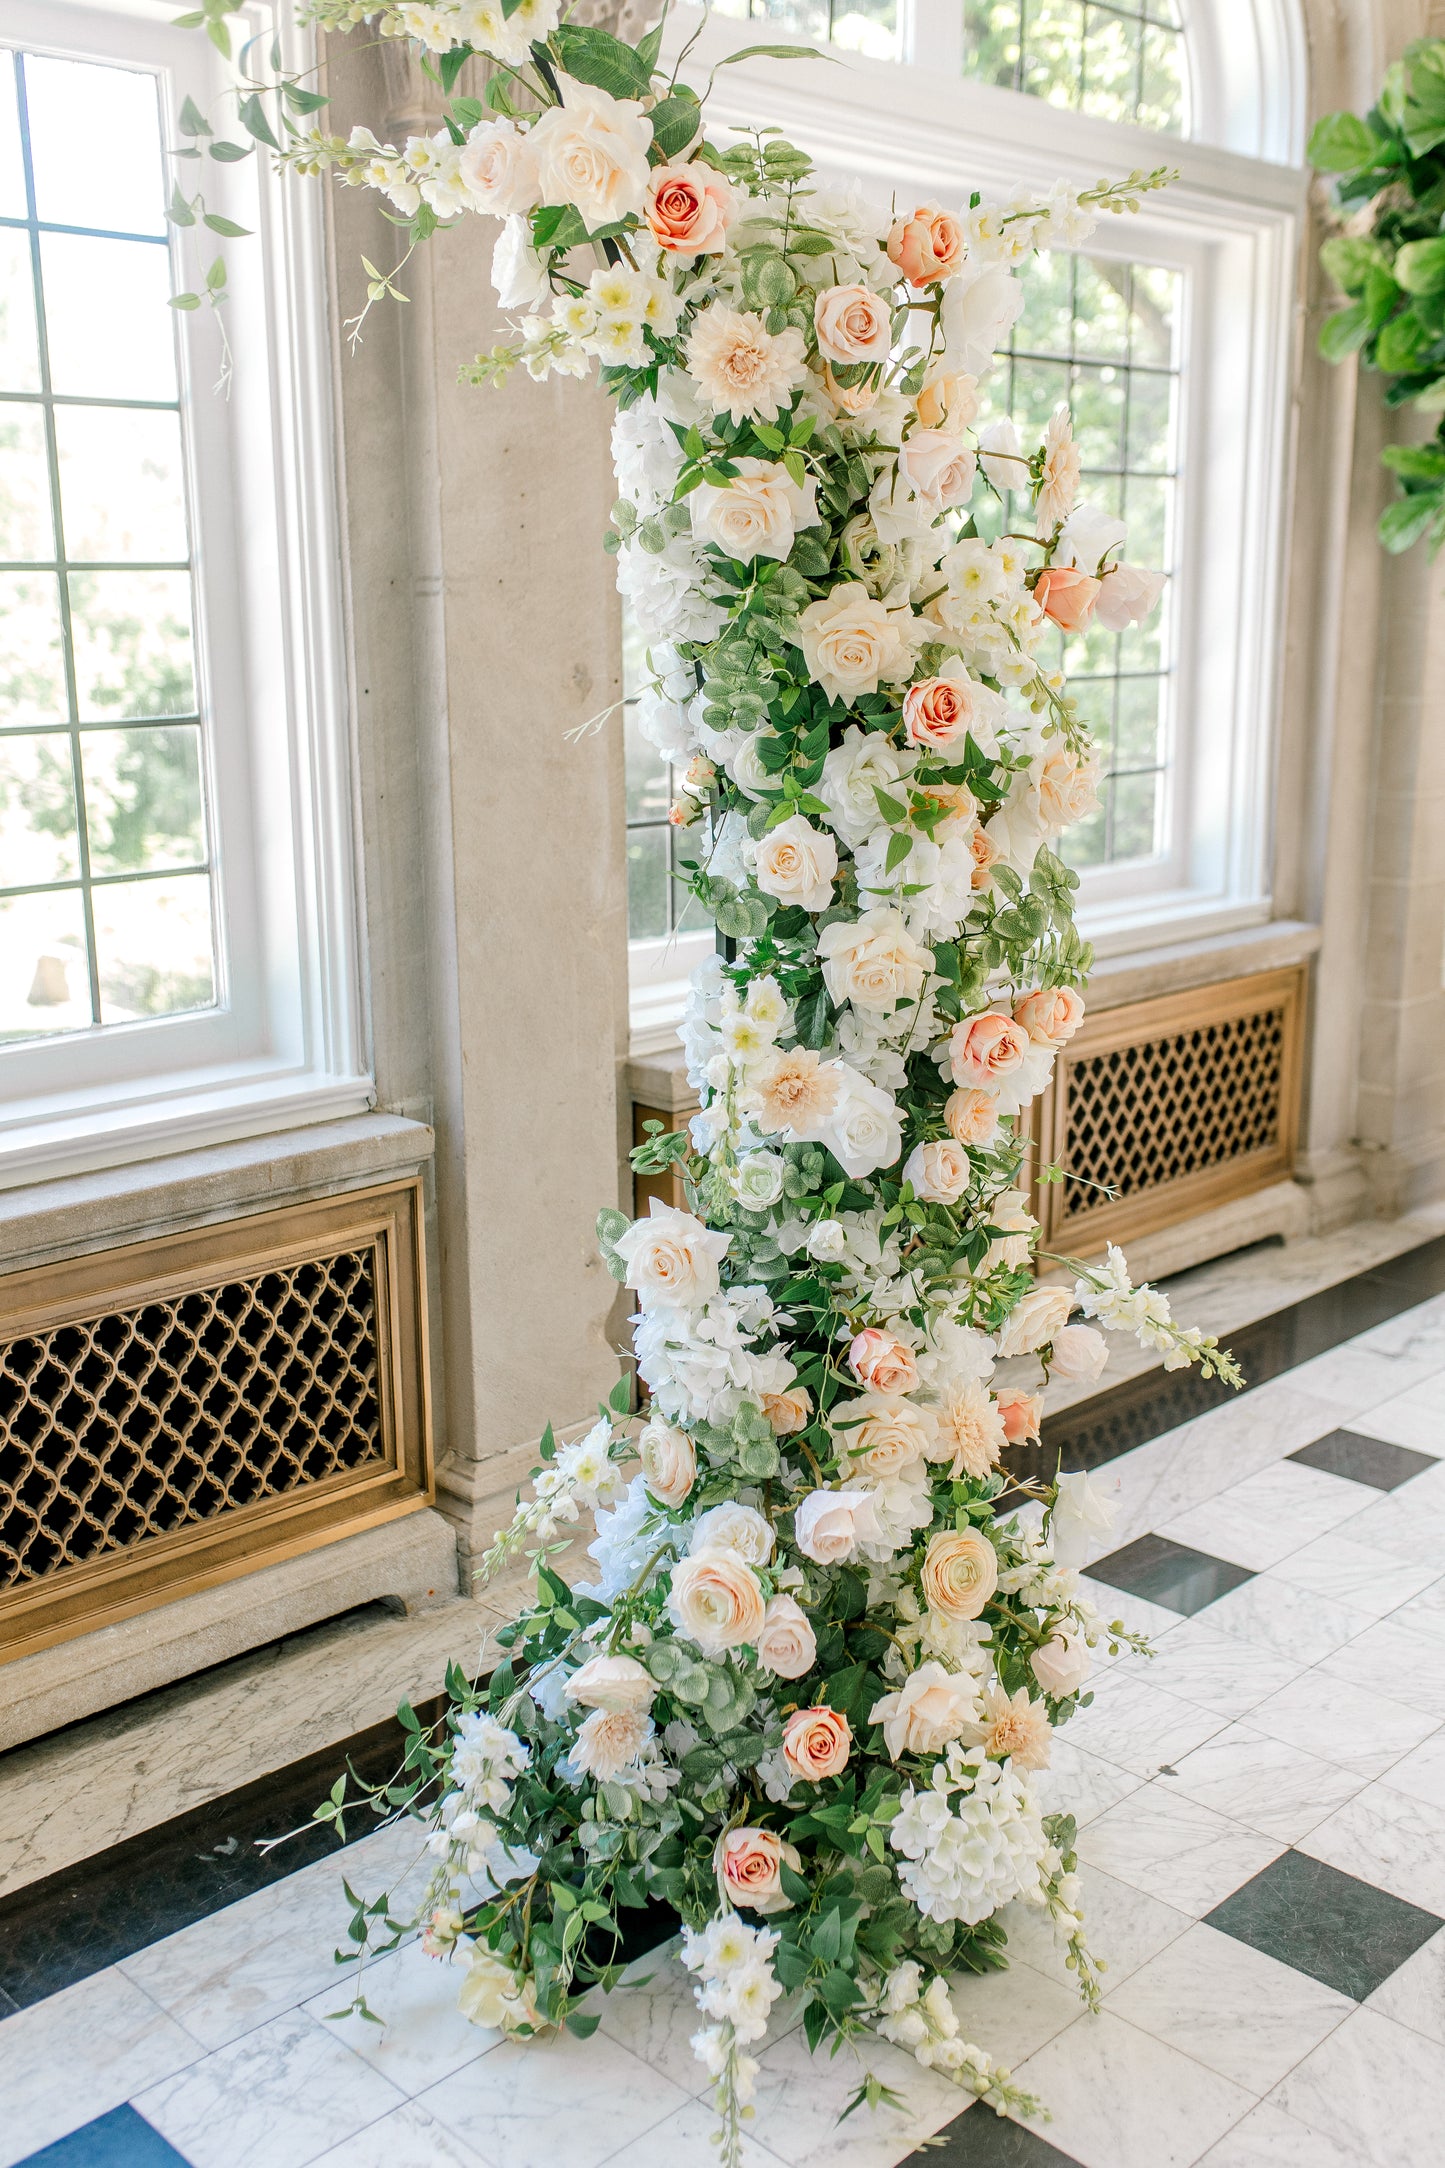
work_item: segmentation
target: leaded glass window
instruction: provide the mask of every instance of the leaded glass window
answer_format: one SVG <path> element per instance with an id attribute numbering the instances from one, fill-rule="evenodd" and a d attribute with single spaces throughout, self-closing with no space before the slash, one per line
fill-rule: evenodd
<path id="1" fill-rule="evenodd" d="M 1107 121 L 1131 123 L 1177 134 L 1188 133 L 1187 75 L 1179 0 L 1007 0 L 963 0 L 964 73 L 980 81 L 1028 93 Z"/>
<path id="2" fill-rule="evenodd" d="M 669 764 L 638 727 L 638 689 L 650 680 L 643 638 L 625 603 L 623 611 L 624 716 L 629 940 L 636 942 L 707 930 L 711 920 L 675 876 L 682 856 L 696 856 L 697 832 L 674 828 L 667 816 L 678 782 Z"/>
<path id="3" fill-rule="evenodd" d="M 713 0 L 713 12 L 722 17 L 765 22 L 783 34 L 817 44 L 829 42 L 843 49 L 860 52 L 872 58 L 897 61 L 902 57 L 899 28 L 899 0 Z"/>

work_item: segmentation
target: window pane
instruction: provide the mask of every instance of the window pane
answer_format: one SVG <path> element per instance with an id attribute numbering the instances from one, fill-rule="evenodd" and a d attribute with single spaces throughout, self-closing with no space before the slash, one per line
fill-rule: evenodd
<path id="1" fill-rule="evenodd" d="M 211 1006 L 215 998 L 208 877 L 204 874 L 97 887 L 92 894 L 103 1023 L 185 1012 Z"/>
<path id="2" fill-rule="evenodd" d="M 78 715 L 81 719 L 181 715 L 196 711 L 190 628 L 191 606 L 189 574 L 182 572 L 74 572 L 69 576 Z"/>
<path id="3" fill-rule="evenodd" d="M 1017 90 L 1115 122 L 1136 123 L 1179 134 L 1187 124 L 1187 102 L 1182 33 L 1174 6 L 1149 0 L 962 0 L 964 73 L 976 80 Z"/>
<path id="4" fill-rule="evenodd" d="M 51 373 L 55 392 L 65 395 L 167 401 L 176 399 L 174 313 L 169 309 L 170 271 L 166 248 L 138 241 L 99 240 L 77 235 L 45 233 L 40 240 Z"/>
<path id="5" fill-rule="evenodd" d="M 37 405 L 13 403 L 0 405 L 0 561 L 54 560 L 49 478 L 43 409 Z"/>
<path id="6" fill-rule="evenodd" d="M 766 22 L 773 30 L 815 43 L 829 42 L 882 59 L 898 59 L 897 0 L 714 0 L 713 12 L 732 19 Z"/>
<path id="7" fill-rule="evenodd" d="M 164 234 L 165 183 L 155 75 L 121 67 L 30 54 L 24 67 L 37 216 L 41 222 L 149 234 Z M 93 159 L 76 153 L 81 144 L 104 145 L 104 176 L 98 175 Z"/>
<path id="8" fill-rule="evenodd" d="M 23 166 L 15 89 L 14 55 L 8 50 L 0 50 L 0 217 L 24 218 L 27 214 Z"/>
<path id="9" fill-rule="evenodd" d="M 66 721 L 68 717 L 57 579 L 51 574 L 0 573 L 0 728 L 38 721 Z"/>
<path id="10" fill-rule="evenodd" d="M 1157 772 L 1138 775 L 1121 775 L 1114 779 L 1114 800 L 1110 858 L 1116 863 L 1153 855 L 1159 847 L 1156 835 L 1160 777 Z"/>
<path id="11" fill-rule="evenodd" d="M 625 712 L 626 817 L 629 824 L 666 820 L 670 791 L 667 766 L 660 753 L 643 736 L 637 724 L 635 705 L 629 703 Z"/>
<path id="12" fill-rule="evenodd" d="M 1019 88 L 1019 0 L 963 0 L 964 44 L 967 73 L 974 78 L 1001 87 L 1015 89 Z"/>
<path id="13" fill-rule="evenodd" d="M 33 272 L 29 235 L 24 230 L 0 228 L 0 391 L 39 391 L 41 382 L 35 324 Z"/>
<path id="14" fill-rule="evenodd" d="M 73 879 L 79 871 L 70 739 L 67 733 L 0 736 L 0 889 Z"/>
<path id="15" fill-rule="evenodd" d="M 834 13 L 830 40 L 840 48 L 856 51 L 881 60 L 896 60 L 898 56 L 897 0 L 834 0 Z"/>
<path id="16" fill-rule="evenodd" d="M 659 937 L 668 931 L 668 827 L 662 826 L 629 830 L 627 838 L 629 938 L 634 940 Z"/>
<path id="17" fill-rule="evenodd" d="M 66 553 L 70 561 L 94 559 L 184 562 L 188 554 L 180 423 L 178 413 L 134 411 L 123 416 L 108 408 L 62 407 L 55 411 Z"/>
<path id="18" fill-rule="evenodd" d="M 78 889 L 0 899 L 0 1042 L 89 1027 L 92 1021 L 88 990 L 83 904 Z"/>
<path id="19" fill-rule="evenodd" d="M 92 871 L 97 875 L 203 864 L 206 857 L 202 797 L 200 732 L 197 726 L 82 732 L 81 739 L 87 830 Z"/>

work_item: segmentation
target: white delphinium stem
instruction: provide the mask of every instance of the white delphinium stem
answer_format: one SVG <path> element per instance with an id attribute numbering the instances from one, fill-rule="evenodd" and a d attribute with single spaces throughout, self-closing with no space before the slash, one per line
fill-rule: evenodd
<path id="1" fill-rule="evenodd" d="M 922 2067 L 937 2071 L 1002 2113 L 1008 2109 L 1021 2116 L 1037 2115 L 1040 2105 L 1036 2097 L 1013 2085 L 1009 2068 L 996 2063 L 985 2051 L 962 2037 L 959 2021 L 950 2001 L 945 1977 L 936 1973 L 924 1989 L 922 1968 L 912 1959 L 898 1966 L 887 1978 L 875 2024 L 880 2036 L 910 2053 Z"/>
<path id="2" fill-rule="evenodd" d="M 776 1933 L 748 1927 L 734 1912 L 724 1912 L 700 1931 L 684 1926 L 682 1962 L 697 1978 L 694 1994 L 700 2009 L 712 2022 L 692 2037 L 693 2050 L 714 2080 L 713 2098 L 721 2123 L 716 2138 L 723 2168 L 740 2168 L 742 2124 L 752 2118 L 752 2096 L 759 2063 L 742 2050 L 765 2037 L 771 2008 L 783 1991 L 772 1970 L 771 1954 L 779 1939 Z"/>
<path id="3" fill-rule="evenodd" d="M 534 1556 L 556 1538 L 564 1526 L 576 1525 L 583 1511 L 613 1505 L 626 1487 L 617 1464 L 630 1448 L 609 1420 L 601 1420 L 581 1439 L 560 1449 L 554 1461 L 536 1476 L 533 1500 L 519 1503 L 511 1523 L 495 1537 L 473 1577 L 480 1587 L 524 1552 Z"/>
<path id="4" fill-rule="evenodd" d="M 1050 1258 L 1076 1274 L 1075 1298 L 1085 1315 L 1110 1330 L 1132 1332 L 1143 1346 L 1162 1354 L 1165 1370 L 1176 1370 L 1197 1363 L 1204 1377 L 1215 1376 L 1238 1390 L 1244 1383 L 1242 1372 L 1227 1352 L 1220 1349 L 1216 1336 L 1206 1336 L 1194 1328 L 1183 1328 L 1173 1321 L 1168 1297 L 1146 1283 L 1136 1287 L 1130 1279 L 1126 1259 L 1118 1246 L 1109 1244 L 1105 1266 L 1092 1266 L 1062 1257 Z"/>

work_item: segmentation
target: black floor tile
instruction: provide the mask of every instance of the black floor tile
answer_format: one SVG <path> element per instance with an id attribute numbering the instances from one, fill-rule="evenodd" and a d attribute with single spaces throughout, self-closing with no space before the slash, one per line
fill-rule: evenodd
<path id="1" fill-rule="evenodd" d="M 18 2163 L 16 2168 L 189 2168 L 184 2156 L 174 2149 L 151 2124 L 128 2105 L 122 2105 Z"/>
<path id="2" fill-rule="evenodd" d="M 999 2116 L 980 2102 L 949 2124 L 927 2146 L 910 2155 L 900 2168 L 993 2168 L 1079 2168 L 1075 2158 L 1054 2147 L 1028 2127 Z"/>
<path id="3" fill-rule="evenodd" d="M 1254 1576 L 1250 1570 L 1153 1534 L 1141 1538 L 1087 1567 L 1088 1576 L 1133 1595 L 1191 1616 Z"/>
<path id="4" fill-rule="evenodd" d="M 1440 1918 L 1301 1853 L 1290 1849 L 1206 1916 L 1206 1923 L 1361 2002 L 1443 1926 Z"/>
<path id="5" fill-rule="evenodd" d="M 1441 1464 L 1436 1457 L 1345 1429 L 1338 1429 L 1287 1456 L 1290 1460 L 1385 1491 L 1393 1490 L 1413 1477 Z"/>

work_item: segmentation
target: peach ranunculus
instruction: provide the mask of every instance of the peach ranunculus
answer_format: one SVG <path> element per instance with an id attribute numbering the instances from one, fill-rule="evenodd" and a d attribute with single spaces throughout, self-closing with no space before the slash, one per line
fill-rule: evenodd
<path id="1" fill-rule="evenodd" d="M 1067 1043 L 1078 1029 L 1084 1014 L 1084 1001 L 1074 988 L 1065 986 L 1051 989 L 1038 989 L 1023 996 L 1014 1004 L 1013 1019 L 1024 1028 L 1035 1042 L 1057 1048 Z"/>
<path id="2" fill-rule="evenodd" d="M 855 1375 L 863 1385 L 883 1394 L 908 1394 L 918 1385 L 918 1373 L 912 1352 L 892 1334 L 870 1327 L 859 1332 L 850 1343 L 847 1360 Z"/>
<path id="3" fill-rule="evenodd" d="M 961 1021 L 951 1028 L 949 1052 L 951 1073 L 956 1084 L 986 1090 L 997 1089 L 1003 1078 L 1020 1066 L 1030 1044 L 1027 1032 L 1010 1017 L 988 1010 Z"/>
<path id="4" fill-rule="evenodd" d="M 653 133 L 651 120 L 638 101 L 617 99 L 606 91 L 563 74 L 559 78 L 561 103 L 539 114 L 527 136 L 538 162 L 542 202 L 575 205 L 589 231 L 642 211 L 650 176 L 648 153 Z"/>
<path id="5" fill-rule="evenodd" d="M 1018 1388 L 1001 1387 L 996 1394 L 996 1407 L 1008 1445 L 1014 1446 L 1039 1443 L 1044 1408 L 1042 1396 L 1028 1393 Z"/>
<path id="6" fill-rule="evenodd" d="M 747 1109 L 762 1134 L 773 1134 L 785 1129 L 799 1142 L 817 1141 L 836 1107 L 839 1090 L 839 1069 L 837 1063 L 824 1063 L 819 1053 L 796 1046 L 780 1052 L 751 1076 L 745 1096 Z"/>
<path id="7" fill-rule="evenodd" d="M 938 1428 L 938 1447 L 936 1457 L 950 1462 L 950 1474 L 955 1481 L 967 1477 L 978 1481 L 986 1477 L 1001 1457 L 1007 1438 L 999 1410 L 985 1386 L 975 1379 L 951 1383 L 942 1392 L 935 1412 Z"/>
<path id="8" fill-rule="evenodd" d="M 851 1747 L 851 1730 L 846 1716 L 822 1705 L 794 1711 L 783 1724 L 782 1753 L 785 1764 L 794 1776 L 815 1783 L 839 1774 L 847 1765 Z"/>
<path id="9" fill-rule="evenodd" d="M 914 407 L 921 425 L 926 428 L 959 430 L 969 427 L 978 412 L 977 378 L 965 372 L 954 371 L 935 365 L 928 373 L 914 401 Z"/>
<path id="10" fill-rule="evenodd" d="M 1024 1294 L 1009 1314 L 996 1338 L 998 1355 L 1005 1358 L 1035 1352 L 1052 1341 L 1065 1324 L 1073 1304 L 1072 1292 L 1067 1288 L 1035 1287 Z"/>
<path id="11" fill-rule="evenodd" d="M 721 173 L 704 164 L 687 162 L 654 168 L 648 182 L 643 217 L 662 249 L 683 258 L 720 253 L 725 249 L 727 228 L 736 211 L 733 187 Z"/>
<path id="12" fill-rule="evenodd" d="M 813 826 L 803 814 L 794 814 L 774 827 L 748 848 L 757 888 L 789 905 L 796 905 L 809 912 L 820 912 L 829 908 L 838 862 L 837 845 L 832 835 Z"/>
<path id="13" fill-rule="evenodd" d="M 882 364 L 888 360 L 892 343 L 892 316 L 887 304 L 863 285 L 845 285 L 826 288 L 817 295 L 814 307 L 814 322 L 819 350 L 827 359 L 839 365 Z"/>
<path id="14" fill-rule="evenodd" d="M 903 718 L 906 735 L 911 743 L 926 749 L 938 749 L 954 743 L 964 737 L 973 724 L 975 705 L 971 683 L 965 676 L 943 676 L 922 681 L 910 687 L 904 697 Z"/>
<path id="15" fill-rule="evenodd" d="M 931 1457 L 936 1437 L 936 1421 L 932 1411 L 916 1405 L 898 1395 L 868 1391 L 851 1400 L 836 1402 L 828 1418 L 840 1462 L 852 1473 L 888 1478 Z"/>
<path id="16" fill-rule="evenodd" d="M 793 1679 L 805 1676 L 814 1666 L 817 1650 L 814 1628 L 793 1596 L 779 1593 L 769 1600 L 755 1646 L 759 1666 L 778 1677 Z"/>
<path id="17" fill-rule="evenodd" d="M 903 1165 L 903 1177 L 911 1183 L 916 1197 L 925 1201 L 946 1204 L 954 1204 L 966 1190 L 972 1170 L 966 1152 L 952 1138 L 923 1143 L 916 1147 Z"/>
<path id="18" fill-rule="evenodd" d="M 651 1708 L 657 1687 L 643 1665 L 634 1656 L 598 1654 L 588 1659 L 567 1679 L 564 1690 L 567 1699 L 579 1705 L 618 1712 L 645 1712 Z"/>
<path id="19" fill-rule="evenodd" d="M 869 1723 L 882 1723 L 888 1753 L 895 1762 L 904 1754 L 936 1754 L 944 1745 L 962 1736 L 978 1710 L 978 1687 L 969 1673 L 952 1674 L 936 1661 L 929 1661 L 910 1674 L 902 1688 L 881 1698 L 870 1711 Z"/>
<path id="20" fill-rule="evenodd" d="M 1101 581 L 1075 568 L 1052 566 L 1040 572 L 1033 588 L 1034 600 L 1047 616 L 1065 632 L 1080 632 L 1091 616 L 1100 591 Z"/>
<path id="21" fill-rule="evenodd" d="M 696 1480 L 697 1466 L 695 1448 L 686 1432 L 655 1417 L 642 1431 L 638 1443 L 642 1470 L 647 1488 L 660 1504 L 679 1507 L 690 1494 Z"/>
<path id="22" fill-rule="evenodd" d="M 734 1904 L 764 1914 L 790 1908 L 791 1902 L 782 1891 L 780 1869 L 785 1862 L 796 1871 L 801 1862 L 798 1852 L 771 1831 L 745 1826 L 727 1830 L 718 1845 L 718 1865 L 723 1886 Z"/>
<path id="23" fill-rule="evenodd" d="M 916 208 L 910 217 L 895 220 L 887 241 L 887 254 L 909 284 L 917 288 L 956 275 L 966 257 L 966 239 L 958 219 L 934 205 L 924 205 Z"/>
<path id="24" fill-rule="evenodd" d="M 998 1134 L 999 1118 L 995 1096 L 975 1086 L 956 1089 L 945 1104 L 944 1119 L 956 1143 L 965 1148 L 979 1149 L 987 1145 Z"/>
<path id="25" fill-rule="evenodd" d="M 805 1428 L 811 1418 L 812 1402 L 810 1393 L 806 1387 L 794 1386 L 780 1392 L 763 1392 L 760 1397 L 763 1410 L 776 1436 L 792 1435 Z"/>
<path id="26" fill-rule="evenodd" d="M 979 1617 L 996 1587 L 998 1576 L 997 1551 L 988 1536 L 976 1528 L 942 1530 L 931 1538 L 920 1573 L 920 1586 L 928 1608 L 952 1623 L 967 1622 Z"/>
<path id="27" fill-rule="evenodd" d="M 766 1612 L 763 1590 L 753 1569 L 731 1551 L 716 1548 L 683 1558 L 673 1567 L 667 1609 L 677 1632 L 694 1641 L 706 1656 L 718 1657 L 731 1648 L 755 1642 Z"/>
<path id="28" fill-rule="evenodd" d="M 1081 762 L 1064 745 L 1055 743 L 1045 756 L 1038 775 L 1039 816 L 1046 834 L 1055 834 L 1098 808 L 1097 788 L 1098 772 L 1096 756 L 1090 754 Z"/>

